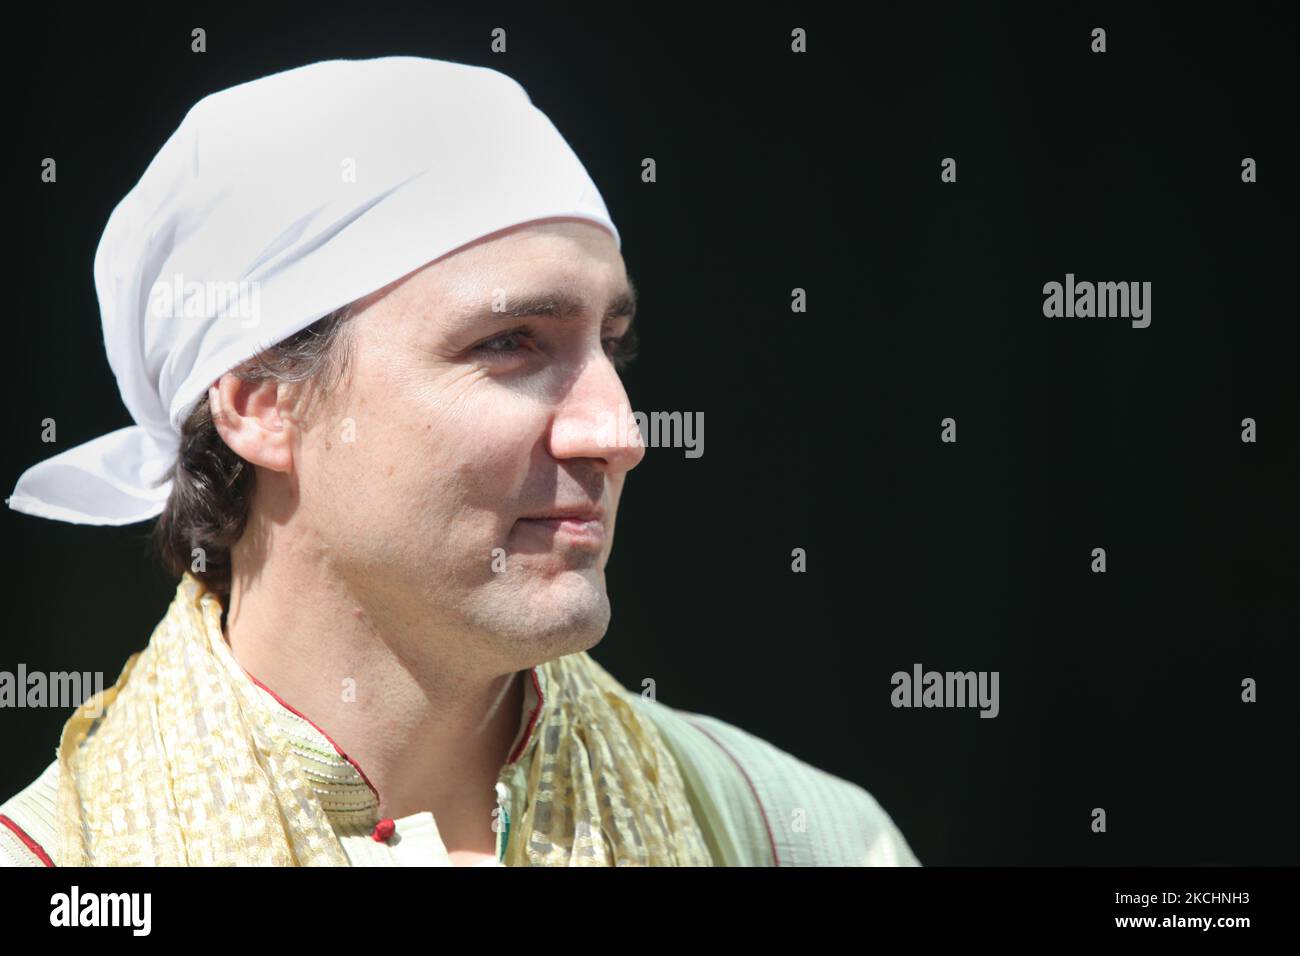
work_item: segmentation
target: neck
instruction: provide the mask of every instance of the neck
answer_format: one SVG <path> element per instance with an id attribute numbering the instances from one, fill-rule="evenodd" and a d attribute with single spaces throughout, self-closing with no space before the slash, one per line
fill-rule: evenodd
<path id="1" fill-rule="evenodd" d="M 488 664 L 458 652 L 469 644 L 462 636 L 420 626 L 429 617 L 413 613 L 410 620 L 338 583 L 296 574 L 280 565 L 264 564 L 253 577 L 235 577 L 226 607 L 225 637 L 236 659 L 250 674 L 326 732 L 363 771 L 380 797 L 380 816 L 396 819 L 421 811 L 431 811 L 449 853 L 491 852 L 495 838 L 491 825 L 495 800 L 493 787 L 519 733 L 526 672 Z"/>

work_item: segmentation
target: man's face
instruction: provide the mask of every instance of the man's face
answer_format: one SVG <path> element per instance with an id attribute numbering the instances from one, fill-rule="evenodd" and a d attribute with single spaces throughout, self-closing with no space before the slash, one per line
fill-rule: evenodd
<path id="1" fill-rule="evenodd" d="M 301 529 L 302 559 L 329 567 L 328 580 L 344 580 L 391 632 L 418 642 L 437 628 L 466 639 L 465 652 L 516 669 L 595 645 L 611 619 L 604 577 L 624 475 L 645 455 L 612 354 L 632 318 L 606 316 L 611 306 L 627 306 L 628 279 L 613 236 L 592 223 L 551 219 L 506 231 L 429 265 L 367 302 L 353 318 L 354 351 L 350 374 L 322 414 L 307 414 L 293 458 L 299 497 L 291 520 Z M 577 301 L 582 310 L 570 315 L 511 315 L 536 298 Z"/>

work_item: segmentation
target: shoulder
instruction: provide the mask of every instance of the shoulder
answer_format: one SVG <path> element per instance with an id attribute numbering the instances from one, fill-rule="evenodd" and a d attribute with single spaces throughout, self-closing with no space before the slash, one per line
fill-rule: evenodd
<path id="1" fill-rule="evenodd" d="M 866 789 L 812 766 L 751 733 L 714 717 L 672 708 L 628 691 L 640 711 L 651 719 L 680 766 L 692 803 L 716 857 L 726 865 L 787 866 L 920 866 L 919 862 L 890 816 Z"/>
<path id="2" fill-rule="evenodd" d="M 0 805 L 0 867 L 35 866 L 55 866 L 53 855 L 56 842 L 56 804 L 59 776 L 59 766 L 56 759 L 33 782 Z"/>

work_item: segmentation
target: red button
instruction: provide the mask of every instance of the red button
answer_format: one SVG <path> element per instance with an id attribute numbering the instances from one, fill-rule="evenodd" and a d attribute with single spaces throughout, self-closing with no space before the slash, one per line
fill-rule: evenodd
<path id="1" fill-rule="evenodd" d="M 372 839 L 378 842 L 385 842 L 390 839 L 395 830 L 395 822 L 391 819 L 382 819 L 375 827 L 372 833 Z"/>

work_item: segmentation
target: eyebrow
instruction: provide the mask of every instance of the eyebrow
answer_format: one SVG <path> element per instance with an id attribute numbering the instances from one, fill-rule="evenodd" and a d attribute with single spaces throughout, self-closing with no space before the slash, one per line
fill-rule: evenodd
<path id="1" fill-rule="evenodd" d="M 563 288 L 546 291 L 524 294 L 517 297 L 507 296 L 505 309 L 498 311 L 491 309 L 475 310 L 456 319 L 458 325 L 505 316 L 515 317 L 544 316 L 562 319 L 574 317 L 589 311 L 587 300 Z M 605 309 L 604 319 L 634 319 L 638 302 L 636 289 L 629 276 L 626 286 L 612 297 Z"/>

